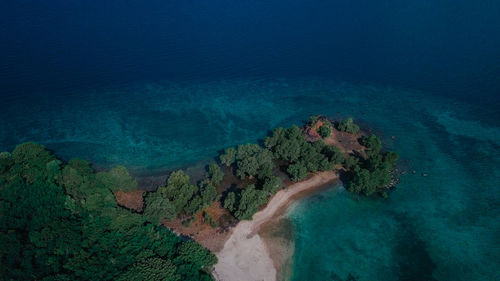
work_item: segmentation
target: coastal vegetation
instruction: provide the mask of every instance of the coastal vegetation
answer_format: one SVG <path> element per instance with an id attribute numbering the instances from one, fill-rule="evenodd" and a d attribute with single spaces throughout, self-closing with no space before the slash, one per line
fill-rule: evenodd
<path id="1" fill-rule="evenodd" d="M 65 164 L 40 145 L 32 143 L 24 143 L 16 147 L 13 152 L 0 154 L 0 262 L 0 280 L 213 280 L 210 271 L 217 260 L 214 255 L 195 241 L 185 241 L 158 223 L 159 211 L 174 214 L 188 205 L 187 197 L 192 193 L 194 188 L 186 183 L 186 176 L 180 172 L 173 175 L 169 180 L 170 188 L 162 192 L 153 193 L 172 199 L 176 204 L 166 206 L 160 201 L 148 200 L 149 205 L 154 201 L 158 213 L 138 214 L 118 206 L 113 193 L 122 190 L 130 190 L 137 187 L 137 183 L 122 166 L 96 173 L 86 161 L 74 158 Z M 173 191 L 174 187 L 181 187 L 182 191 Z"/>
<path id="2" fill-rule="evenodd" d="M 338 123 L 338 130 L 340 131 L 349 133 L 354 134 L 358 133 L 360 130 L 359 126 L 356 124 L 354 122 L 352 118 L 348 118 Z"/>
<path id="3" fill-rule="evenodd" d="M 211 228 L 226 228 L 230 220 L 250 220 L 276 193 L 290 182 L 299 182 L 319 171 L 335 171 L 343 174 L 347 190 L 358 195 L 369 196 L 377 194 L 387 197 L 390 185 L 394 184 L 392 173 L 398 156 L 395 152 L 384 152 L 381 141 L 376 135 L 362 133 L 351 117 L 337 124 L 324 116 L 313 116 L 304 127 L 277 128 L 259 144 L 244 144 L 225 149 L 218 159 L 220 164 L 213 162 L 207 165 L 205 177 L 195 183 L 183 170 L 173 171 L 163 185 L 159 186 L 155 192 L 147 192 L 144 197 L 144 208 L 132 211 L 118 205 L 116 194 L 137 190 L 137 183 L 124 166 L 116 166 L 107 171 L 96 172 L 85 160 L 73 159 L 64 164 L 41 145 L 30 143 L 21 144 L 11 153 L 0 153 L 0 257 L 4 266 L 0 271 L 6 280 L 31 278 L 49 280 L 83 279 L 122 280 L 213 280 L 210 271 L 217 260 L 213 254 L 195 241 L 182 239 L 163 225 L 176 221 L 186 229 L 201 223 Z"/>
<path id="4" fill-rule="evenodd" d="M 258 211 L 260 207 L 266 204 L 270 197 L 282 188 L 282 174 L 285 173 L 288 179 L 295 182 L 303 180 L 311 173 L 338 169 L 346 172 L 346 186 L 349 191 L 358 194 L 369 196 L 376 193 L 385 196 L 392 181 L 392 172 L 398 156 L 393 152 L 382 152 L 382 142 L 373 134 L 367 137 L 360 135 L 359 142 L 363 149 L 358 151 L 347 152 L 332 144 L 326 144 L 325 140 L 330 137 L 335 128 L 329 119 L 321 116 L 312 116 L 306 127 L 302 129 L 294 125 L 288 128 L 276 128 L 271 135 L 264 139 L 263 146 L 256 144 L 246 144 L 227 148 L 219 157 L 221 163 L 229 168 L 234 174 L 240 178 L 240 188 L 229 191 L 225 194 L 222 205 L 238 219 L 251 219 L 254 213 Z M 352 118 L 348 118 L 338 123 L 337 130 L 356 136 L 360 131 L 359 126 L 355 124 Z M 308 140 L 305 133 L 309 130 L 320 137 Z"/>
<path id="5" fill-rule="evenodd" d="M 385 187 L 391 184 L 391 171 L 399 156 L 394 152 L 382 152 L 382 143 L 379 138 L 372 134 L 367 137 L 362 137 L 361 142 L 366 148 L 366 158 L 357 158 L 358 161 L 349 159 L 345 166 L 349 166 L 348 170 L 350 179 L 348 186 L 348 190 L 355 193 L 362 193 L 369 196 L 377 192 L 381 193 L 383 196 L 387 196 L 387 191 Z"/>
<path id="6" fill-rule="evenodd" d="M 213 184 L 218 185 L 222 181 L 224 174 L 221 168 L 215 163 L 211 163 L 207 168 L 207 174 L 206 176 Z"/>

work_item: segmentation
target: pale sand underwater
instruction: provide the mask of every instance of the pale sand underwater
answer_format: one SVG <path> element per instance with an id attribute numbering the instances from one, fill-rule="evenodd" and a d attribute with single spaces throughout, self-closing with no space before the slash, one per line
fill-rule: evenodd
<path id="1" fill-rule="evenodd" d="M 270 281 L 277 280 L 277 270 L 268 248 L 258 233 L 262 225 L 275 217 L 283 207 L 287 206 L 297 194 L 322 186 L 333 181 L 338 180 L 338 174 L 332 171 L 317 173 L 307 180 L 294 184 L 285 189 L 280 191 L 274 195 L 265 208 L 255 214 L 252 221 L 240 221 L 232 231 L 230 238 L 226 242 L 222 250 L 217 253 L 218 261 L 214 270 L 214 275 L 218 281 L 230 281 L 234 280 L 245 281 L 253 281 L 257 280 Z"/>

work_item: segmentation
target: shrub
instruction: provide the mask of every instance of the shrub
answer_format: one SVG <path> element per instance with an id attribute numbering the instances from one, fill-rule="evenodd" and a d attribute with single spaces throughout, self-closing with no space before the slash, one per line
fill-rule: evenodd
<path id="1" fill-rule="evenodd" d="M 279 177 L 275 176 L 271 176 L 271 177 L 266 178 L 262 187 L 263 191 L 264 191 L 269 195 L 274 195 L 282 186 L 282 179 Z"/>
<path id="2" fill-rule="evenodd" d="M 229 167 L 230 166 L 235 162 L 236 158 L 236 150 L 234 147 L 230 147 L 226 149 L 224 154 L 220 155 L 219 160 L 220 158 L 221 163 L 224 164 Z"/>
<path id="3" fill-rule="evenodd" d="M 344 159 L 344 165 L 347 170 L 351 170 L 358 165 L 359 161 L 359 159 L 351 155 L 350 155 Z"/>
<path id="4" fill-rule="evenodd" d="M 322 150 L 321 149 L 321 153 L 327 157 L 330 162 L 334 164 L 338 164 L 342 163 L 343 158 L 343 154 L 338 147 L 331 145 L 327 146 L 324 146 Z"/>
<path id="5" fill-rule="evenodd" d="M 137 183 L 135 179 L 131 177 L 127 170 L 124 166 L 117 166 L 106 172 L 100 172 L 96 175 L 96 179 L 109 189 L 114 192 L 121 190 L 122 191 L 128 191 L 137 189 Z"/>
<path id="6" fill-rule="evenodd" d="M 193 223 L 195 219 L 194 217 L 190 217 L 182 221 L 182 225 L 185 227 L 190 227 L 192 223 L 192 221 Z"/>
<path id="7" fill-rule="evenodd" d="M 267 202 L 267 197 L 266 192 L 256 189 L 254 185 L 250 185 L 242 190 L 239 202 L 238 203 L 238 207 L 234 214 L 240 220 L 251 220 L 254 214 L 258 211 L 261 206 Z"/>
<path id="8" fill-rule="evenodd" d="M 307 175 L 307 169 L 303 163 L 301 162 L 293 164 L 292 164 L 288 166 L 287 172 L 289 175 L 291 179 L 291 180 L 296 182 L 304 179 Z"/>
<path id="9" fill-rule="evenodd" d="M 273 158 L 271 151 L 263 148 L 256 144 L 247 144 L 238 146 L 238 148 L 236 157 L 237 161 L 237 168 L 236 175 L 243 179 L 247 177 L 254 177 L 258 175 L 260 179 L 270 174 L 271 174 L 274 167 Z"/>
<path id="10" fill-rule="evenodd" d="M 318 131 L 319 135 L 323 138 L 326 138 L 330 136 L 331 134 L 331 128 L 329 126 L 325 125 L 324 125 L 320 127 Z"/>
<path id="11" fill-rule="evenodd" d="M 208 165 L 207 170 L 207 176 L 211 181 L 213 184 L 218 185 L 219 185 L 222 180 L 224 176 L 224 174 L 220 167 L 215 163 L 212 163 Z"/>
<path id="12" fill-rule="evenodd" d="M 144 214 L 147 219 L 155 224 L 159 224 L 164 219 L 168 221 L 174 219 L 177 215 L 174 205 L 167 199 L 162 197 L 162 195 L 157 192 L 148 192 L 145 199 L 145 205 Z"/>
<path id="13" fill-rule="evenodd" d="M 360 130 L 359 126 L 355 124 L 352 118 L 348 118 L 348 119 L 341 121 L 338 125 L 338 130 L 341 131 L 354 134 L 359 132 Z"/>
<path id="14" fill-rule="evenodd" d="M 218 195 L 216 188 L 213 186 L 211 182 L 207 180 L 203 180 L 202 182 L 201 180 L 199 187 L 202 200 L 203 208 L 207 207 L 212 204 L 213 201 L 217 199 Z"/>
<path id="15" fill-rule="evenodd" d="M 223 204 L 224 208 L 228 209 L 230 212 L 234 212 L 236 208 L 236 194 L 233 192 L 229 192 L 226 197 Z"/>
<path id="16" fill-rule="evenodd" d="M 309 121 L 309 125 L 311 126 L 315 126 L 320 117 L 319 115 L 312 115 L 311 117 L 310 115 Z"/>
<path id="17" fill-rule="evenodd" d="M 208 223 L 212 228 L 214 228 L 218 226 L 216 222 L 214 220 L 210 215 L 209 213 L 205 212 L 203 212 L 203 221 L 204 223 Z"/>

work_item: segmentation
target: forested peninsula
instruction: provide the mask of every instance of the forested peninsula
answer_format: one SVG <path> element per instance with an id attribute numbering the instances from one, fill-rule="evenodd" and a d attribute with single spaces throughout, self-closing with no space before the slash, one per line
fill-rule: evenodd
<path id="1" fill-rule="evenodd" d="M 313 116 L 301 127 L 277 128 L 259 144 L 247 144 L 226 148 L 216 160 L 207 166 L 205 178 L 195 184 L 183 170 L 171 172 L 165 183 L 152 192 L 139 191 L 137 182 L 123 166 L 117 166 L 105 171 L 95 171 L 89 163 L 80 159 L 72 159 L 66 162 L 59 159 L 41 145 L 29 142 L 18 145 L 13 151 L 0 153 L 0 280 L 213 280 L 213 268 L 217 261 L 216 252 L 221 250 L 232 228 L 243 220 L 252 220 L 254 214 L 264 207 L 277 192 L 297 182 L 305 181 L 321 171 L 338 174 L 347 190 L 360 196 L 380 195 L 386 197 L 397 181 L 394 175 L 397 153 L 383 150 L 381 141 L 377 136 L 361 131 L 351 118 L 337 122 L 322 116 Z"/>

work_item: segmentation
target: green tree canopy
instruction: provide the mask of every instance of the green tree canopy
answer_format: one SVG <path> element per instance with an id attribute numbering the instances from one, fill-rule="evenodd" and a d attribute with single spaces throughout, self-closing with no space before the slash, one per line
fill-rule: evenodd
<path id="1" fill-rule="evenodd" d="M 216 188 L 213 185 L 209 180 L 204 180 L 200 182 L 200 192 L 202 200 L 203 207 L 207 207 L 212 204 L 213 201 L 217 199 L 218 195 Z"/>
<path id="2" fill-rule="evenodd" d="M 323 138 L 326 138 L 330 136 L 331 134 L 331 129 L 328 125 L 325 125 L 321 126 L 318 130 L 319 135 Z"/>
<path id="3" fill-rule="evenodd" d="M 102 174 L 98 178 L 86 161 L 75 159 L 71 160 L 65 165 L 38 145 L 30 143 L 16 147 L 16 161 L 6 154 L 2 154 L 2 163 L 0 189 L 0 279 L 5 280 L 132 280 L 157 280 L 163 278 L 167 280 L 211 280 L 210 269 L 216 261 L 215 256 L 194 241 L 184 242 L 168 229 L 146 222 L 145 215 L 137 214 L 117 206 L 109 186 L 131 183 L 128 173 L 121 171 Z M 124 176 L 124 180 L 118 177 Z"/>
<path id="4" fill-rule="evenodd" d="M 145 204 L 146 208 L 144 210 L 144 214 L 148 219 L 150 221 L 158 225 L 164 219 L 168 221 L 174 219 L 177 215 L 176 209 L 173 203 L 167 198 L 163 197 L 160 192 L 148 192 L 145 198 Z"/>
<path id="5" fill-rule="evenodd" d="M 292 164 L 288 166 L 287 172 L 290 176 L 291 179 L 296 182 L 305 179 L 307 175 L 307 169 L 303 162 L 297 162 L 299 163 Z"/>
<path id="6" fill-rule="evenodd" d="M 213 184 L 218 185 L 220 184 L 224 176 L 224 174 L 220 167 L 216 163 L 212 163 L 207 166 L 207 178 L 209 178 Z"/>
<path id="7" fill-rule="evenodd" d="M 224 164 L 229 167 L 230 166 L 235 162 L 236 158 L 236 154 L 237 152 L 235 148 L 234 147 L 230 147 L 226 149 L 224 154 L 220 155 L 220 160 L 222 164 Z"/>
<path id="8" fill-rule="evenodd" d="M 224 208 L 228 209 L 230 212 L 234 212 L 236 209 L 236 205 L 237 201 L 236 194 L 233 192 L 229 192 L 226 197 L 224 201 Z"/>
<path id="9" fill-rule="evenodd" d="M 269 195 L 274 195 L 282 186 L 282 180 L 280 177 L 276 176 L 272 176 L 265 179 L 263 184 L 262 189 L 264 191 Z"/>
<path id="10" fill-rule="evenodd" d="M 359 126 L 355 124 L 352 118 L 347 118 L 339 123 L 338 126 L 339 131 L 341 131 L 354 134 L 359 132 L 360 130 Z"/>
<path id="11" fill-rule="evenodd" d="M 96 178 L 99 182 L 109 189 L 114 192 L 119 191 L 128 191 L 137 189 L 137 183 L 135 179 L 131 177 L 127 170 L 124 166 L 117 166 L 106 172 L 101 172 L 97 173 Z"/>
<path id="12" fill-rule="evenodd" d="M 263 148 L 256 144 L 247 144 L 238 146 L 237 155 L 236 154 L 237 164 L 237 168 L 236 175 L 243 179 L 247 177 L 252 177 L 259 176 L 259 178 L 263 178 L 266 176 L 271 174 L 274 167 L 273 158 L 272 153 L 268 150 Z"/>
<path id="13" fill-rule="evenodd" d="M 234 214 L 240 220 L 251 220 L 253 216 L 259 209 L 262 205 L 266 203 L 267 199 L 267 195 L 264 191 L 256 189 L 254 185 L 250 185 L 245 188 L 241 191 L 241 195 L 238 204 L 238 206 Z"/>
<path id="14" fill-rule="evenodd" d="M 46 150 L 44 146 L 32 142 L 28 142 L 16 146 L 16 147 L 12 153 L 12 158 L 14 165 L 10 168 L 12 174 L 23 176 L 28 182 L 32 183 L 38 180 L 45 180 L 48 175 L 46 173 L 47 164 L 56 158 L 50 153 L 50 152 Z M 52 179 L 46 179 L 50 181 Z"/>
<path id="15" fill-rule="evenodd" d="M 342 163 L 343 159 L 343 154 L 338 147 L 331 145 L 327 146 L 324 146 L 321 151 L 323 155 L 325 155 L 331 163 L 335 164 L 339 164 Z"/>
<path id="16" fill-rule="evenodd" d="M 184 210 L 185 212 L 188 204 L 191 199 L 194 196 L 198 189 L 195 185 L 192 185 L 189 181 L 189 177 L 183 170 L 179 170 L 174 172 L 169 176 L 166 187 L 159 187 L 157 191 L 164 197 L 172 202 L 175 208 L 177 214 Z"/>
<path id="17" fill-rule="evenodd" d="M 176 272 L 177 267 L 173 263 L 172 261 L 154 257 L 142 260 L 141 260 L 128 269 L 124 273 L 119 276 L 118 281 L 128 281 L 132 280 L 143 281 L 156 281 L 160 280 L 179 281 L 181 280 L 181 276 Z"/>
<path id="18" fill-rule="evenodd" d="M 382 148 L 382 143 L 380 139 L 374 134 L 369 135 L 371 136 L 366 137 L 362 137 L 361 142 L 361 144 L 365 146 L 367 148 L 366 153 L 369 159 L 379 154 Z"/>

